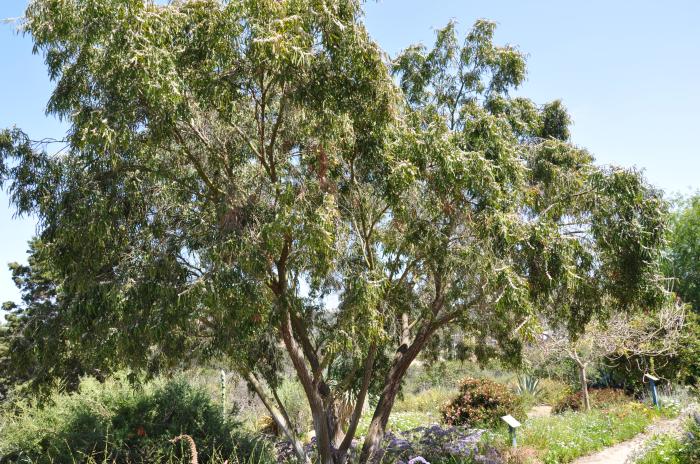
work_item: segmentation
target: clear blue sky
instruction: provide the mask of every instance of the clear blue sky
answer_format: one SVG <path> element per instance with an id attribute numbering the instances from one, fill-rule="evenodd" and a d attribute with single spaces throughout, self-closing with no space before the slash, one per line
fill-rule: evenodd
<path id="1" fill-rule="evenodd" d="M 392 55 L 414 42 L 431 43 L 436 29 L 454 18 L 464 33 L 477 18 L 488 18 L 498 22 L 497 42 L 515 44 L 528 54 L 529 79 L 519 92 L 540 103 L 559 98 L 563 100 L 573 117 L 573 141 L 594 153 L 600 163 L 643 168 L 651 182 L 670 193 L 687 193 L 700 189 L 700 151 L 695 135 L 700 129 L 700 91 L 697 84 L 700 71 L 700 3 L 696 0 L 640 1 L 482 0 L 384 0 L 366 4 L 366 23 L 373 37 Z M 0 74 L 0 128 L 17 124 L 35 138 L 62 137 L 64 129 L 55 119 L 45 117 L 44 110 L 51 88 L 41 58 L 31 54 L 31 39 L 16 34 L 12 25 L 0 24 L 0 54 L 3 70 Z M 18 298 L 5 264 L 11 261 L 25 262 L 26 241 L 34 234 L 35 224 L 31 218 L 15 219 L 3 192 L 0 196 L 0 302 Z M 21 16 L 27 0 L 0 0 L 0 18 Z"/>

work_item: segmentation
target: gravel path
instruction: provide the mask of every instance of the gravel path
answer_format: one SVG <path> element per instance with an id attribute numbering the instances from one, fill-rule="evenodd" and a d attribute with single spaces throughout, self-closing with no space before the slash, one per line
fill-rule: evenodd
<path id="1" fill-rule="evenodd" d="M 627 441 L 625 441 L 594 454 L 577 459 L 573 464 L 624 464 L 628 463 L 628 459 L 636 453 L 648 440 L 657 435 L 672 433 L 680 433 L 682 430 L 682 423 L 687 416 L 681 413 L 676 419 L 663 420 L 656 422 L 648 427 L 646 431 Z"/>

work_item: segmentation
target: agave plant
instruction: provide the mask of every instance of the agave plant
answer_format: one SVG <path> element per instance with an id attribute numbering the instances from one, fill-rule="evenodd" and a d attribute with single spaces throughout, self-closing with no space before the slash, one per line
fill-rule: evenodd
<path id="1" fill-rule="evenodd" d="M 533 376 L 527 375 L 518 376 L 517 383 L 515 387 L 516 393 L 519 395 L 530 395 L 534 397 L 538 397 L 542 393 L 542 389 L 539 385 L 539 379 Z"/>

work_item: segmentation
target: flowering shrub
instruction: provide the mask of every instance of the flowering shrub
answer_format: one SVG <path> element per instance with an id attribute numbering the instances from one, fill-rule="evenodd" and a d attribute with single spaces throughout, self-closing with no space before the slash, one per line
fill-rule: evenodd
<path id="1" fill-rule="evenodd" d="M 381 462 L 385 464 L 418 464 L 495 463 L 499 463 L 497 450 L 489 447 L 484 451 L 480 445 L 484 430 L 472 429 L 461 427 L 444 427 L 434 424 L 429 426 L 420 426 L 412 429 L 401 431 L 388 431 L 383 439 L 381 449 L 382 457 Z M 277 464 L 287 464 L 294 461 L 294 454 L 291 444 L 285 441 L 276 444 L 277 456 Z M 359 441 L 354 439 L 349 454 L 349 462 L 357 462 Z M 315 438 L 304 446 L 306 452 L 312 459 L 316 457 L 316 442 Z"/>
<path id="2" fill-rule="evenodd" d="M 484 431 L 477 429 L 469 429 L 461 427 L 443 427 L 435 424 L 427 427 L 418 427 L 414 429 L 397 433 L 387 432 L 383 444 L 383 462 L 391 462 L 411 464 L 442 462 L 471 462 L 472 458 L 477 463 L 480 457 L 479 446 Z"/>
<path id="3" fill-rule="evenodd" d="M 517 418 L 524 419 L 525 413 L 521 399 L 504 385 L 487 379 L 478 379 L 466 378 L 461 383 L 458 396 L 442 409 L 443 420 L 450 425 L 468 425 L 472 427 L 492 427 L 500 423 L 500 417 L 509 414 Z"/>
<path id="4" fill-rule="evenodd" d="M 627 402 L 631 399 L 622 389 L 608 388 L 603 388 L 599 389 L 593 389 L 589 390 L 589 399 L 592 407 L 602 408 Z M 569 410 L 574 411 L 580 411 L 583 407 L 583 395 L 580 390 L 567 396 L 554 405 L 552 412 L 556 414 Z"/>

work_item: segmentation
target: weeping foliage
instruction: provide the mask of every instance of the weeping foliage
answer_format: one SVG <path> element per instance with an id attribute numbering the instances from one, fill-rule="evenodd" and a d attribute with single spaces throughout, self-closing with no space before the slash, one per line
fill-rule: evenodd
<path id="1" fill-rule="evenodd" d="M 476 355 L 518 358 L 521 344 L 545 318 L 578 332 L 597 312 L 658 303 L 662 292 L 656 280 L 658 250 L 663 240 L 665 204 L 636 171 L 595 165 L 590 154 L 568 142 L 570 118 L 559 101 L 540 106 L 508 93 L 525 79 L 525 57 L 517 48 L 493 44 L 494 23 L 479 20 L 461 42 L 452 23 L 438 31 L 434 47 L 411 46 L 388 64 L 360 21 L 360 2 L 316 0 L 178 1 L 163 6 L 144 1 L 35 0 L 29 6 L 25 25 L 56 84 L 48 110 L 69 122 L 66 149 L 56 154 L 14 129 L 1 135 L 2 173 L 19 213 L 35 213 L 40 220 L 41 257 L 51 263 L 65 336 L 97 357 L 152 371 L 222 355 L 244 371 L 254 370 L 274 387 L 284 345 L 312 407 L 323 462 L 341 462 L 344 446 L 326 436 L 337 422 L 336 405 L 349 392 L 361 400 L 369 389 L 381 397 L 369 434 L 382 433 L 406 368 L 434 336 L 458 333 Z M 364 441 L 369 454 L 376 440 Z"/>

